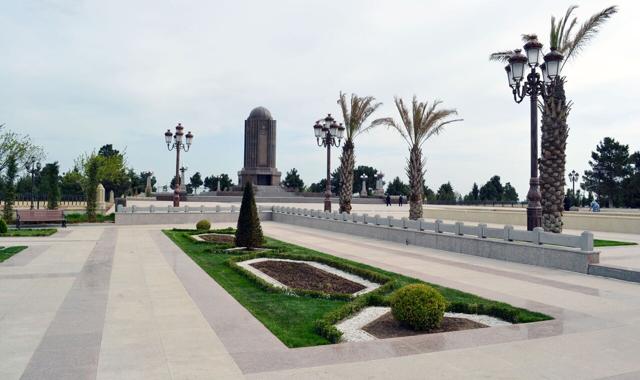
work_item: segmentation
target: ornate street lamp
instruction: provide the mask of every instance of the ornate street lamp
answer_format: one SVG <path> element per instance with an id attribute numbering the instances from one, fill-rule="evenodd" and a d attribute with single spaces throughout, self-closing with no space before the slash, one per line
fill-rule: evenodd
<path id="1" fill-rule="evenodd" d="M 341 123 L 339 126 L 329 113 L 328 116 L 323 119 L 316 121 L 313 127 L 318 146 L 326 147 L 326 159 L 327 163 L 326 176 L 326 183 L 324 205 L 324 211 L 331 211 L 331 189 L 330 166 L 330 150 L 331 146 L 339 147 L 344 134 L 345 128 Z"/>
<path id="2" fill-rule="evenodd" d="M 575 189 L 575 184 L 579 179 L 579 173 L 574 170 L 572 170 L 569 174 L 569 179 L 572 183 L 572 190 L 574 198 L 576 196 Z"/>
<path id="3" fill-rule="evenodd" d="M 35 175 L 40 172 L 41 168 L 41 163 L 36 161 L 36 157 L 32 156 L 25 162 L 25 168 L 28 173 L 31 174 L 31 184 L 30 205 L 30 209 L 33 210 L 34 208 L 35 184 Z"/>
<path id="4" fill-rule="evenodd" d="M 515 103 L 521 103 L 526 96 L 530 96 L 530 144 L 531 148 L 530 161 L 530 186 L 527 196 L 528 203 L 527 208 L 527 230 L 542 226 L 542 216 L 541 197 L 538 174 L 538 96 L 547 97 L 550 92 L 550 88 L 559 77 L 560 64 L 564 57 L 553 46 L 550 53 L 544 56 L 544 63 L 540 64 L 540 53 L 543 45 L 536 39 L 532 39 L 524 45 L 525 55 L 521 53 L 521 49 L 516 49 L 514 53 L 508 60 L 509 64 L 505 69 L 508 77 L 508 83 L 512 91 Z M 525 77 L 525 65 L 529 65 L 530 71 Z M 540 68 L 542 78 L 536 69 Z"/>
<path id="5" fill-rule="evenodd" d="M 169 151 L 176 149 L 175 183 L 173 198 L 173 207 L 179 207 L 180 197 L 180 188 L 181 182 L 179 170 L 180 168 L 180 151 L 188 152 L 192 143 L 194 135 L 189 131 L 185 136 L 183 131 L 184 127 L 179 123 L 175 128 L 175 135 L 168 129 L 165 133 L 165 141 Z M 185 141 L 183 143 L 183 137 Z"/>

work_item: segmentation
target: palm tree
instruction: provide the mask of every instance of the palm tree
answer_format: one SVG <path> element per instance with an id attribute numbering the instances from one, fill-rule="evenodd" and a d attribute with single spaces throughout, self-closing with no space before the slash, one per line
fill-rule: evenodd
<path id="1" fill-rule="evenodd" d="M 370 96 L 362 97 L 352 94 L 350 103 L 347 101 L 346 94 L 340 92 L 338 103 L 342 111 L 346 133 L 346 139 L 342 149 L 342 153 L 340 159 L 341 164 L 340 169 L 340 175 L 341 189 L 340 187 L 339 212 L 351 213 L 351 201 L 353 190 L 353 181 L 355 161 L 354 146 L 353 140 L 360 134 L 369 130 L 375 126 L 371 125 L 363 127 L 367 118 L 379 108 L 383 103 L 376 103 L 375 98 Z"/>
<path id="2" fill-rule="evenodd" d="M 372 125 L 385 125 L 398 131 L 409 147 L 409 156 L 406 169 L 410 184 L 410 219 L 420 219 L 423 215 L 422 203 L 423 203 L 424 164 L 422 150 L 422 144 L 431 137 L 440 133 L 447 124 L 463 120 L 461 119 L 448 119 L 451 115 L 457 115 L 456 109 L 437 109 L 442 102 L 437 99 L 430 104 L 419 102 L 414 95 L 412 103 L 412 109 L 411 113 L 401 98 L 395 98 L 395 104 L 401 118 L 401 123 L 396 122 L 393 118 L 385 118 L 376 120 Z"/>
<path id="3" fill-rule="evenodd" d="M 542 112 L 541 135 L 541 156 L 539 162 L 542 211 L 543 215 L 543 226 L 546 231 L 561 233 L 563 224 L 562 219 L 564 198 L 566 151 L 566 147 L 569 130 L 567 120 L 573 102 L 567 101 L 564 88 L 565 77 L 556 80 L 550 94 L 544 98 L 540 107 Z M 570 18 L 577 6 L 570 6 L 563 17 L 557 19 L 552 16 L 551 21 L 549 46 L 565 56 L 561 68 L 569 61 L 574 59 L 599 31 L 601 26 L 618 11 L 617 6 L 610 6 L 593 15 L 576 30 L 578 23 L 577 17 Z M 490 55 L 490 60 L 506 61 L 513 52 L 508 50 Z M 522 35 L 524 42 L 537 38 L 537 35 Z"/>

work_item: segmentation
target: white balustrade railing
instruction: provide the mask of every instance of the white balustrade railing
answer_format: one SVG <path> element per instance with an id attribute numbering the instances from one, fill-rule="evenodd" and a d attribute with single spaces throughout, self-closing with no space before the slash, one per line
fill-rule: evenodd
<path id="1" fill-rule="evenodd" d="M 538 244 L 546 244 L 579 249 L 583 251 L 593 251 L 593 234 L 586 230 L 580 236 L 545 232 L 542 228 L 536 228 L 532 231 L 516 230 L 511 225 L 507 225 L 502 228 L 491 228 L 485 224 L 467 225 L 462 222 L 456 222 L 451 224 L 445 223 L 441 220 L 430 222 L 423 219 L 411 220 L 407 218 L 397 219 L 392 216 L 383 217 L 376 215 L 372 217 L 367 214 L 342 214 L 297 208 L 276 206 L 271 206 L 271 212 L 276 213 L 294 215 L 304 217 L 333 220 L 346 223 L 365 224 L 402 229 L 431 232 L 463 236 L 471 236 L 483 239 L 487 238 Z"/>

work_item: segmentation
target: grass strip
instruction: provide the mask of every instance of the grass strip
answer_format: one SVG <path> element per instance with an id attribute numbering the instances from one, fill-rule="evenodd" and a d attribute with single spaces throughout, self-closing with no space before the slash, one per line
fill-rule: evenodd
<path id="1" fill-rule="evenodd" d="M 594 247 L 605 247 L 620 246 L 624 246 L 637 245 L 637 243 L 633 242 L 627 242 L 611 240 L 598 239 L 594 239 Z"/>
<path id="2" fill-rule="evenodd" d="M 280 241 L 267 237 L 265 247 L 272 251 L 246 255 L 230 253 L 223 251 L 233 246 L 228 243 L 194 242 L 189 235 L 196 233 L 195 230 L 166 230 L 163 232 L 221 286 L 260 321 L 288 347 L 299 347 L 319 345 L 338 342 L 341 334 L 334 325 L 339 321 L 368 306 L 385 306 L 389 304 L 389 297 L 394 290 L 411 283 L 424 283 L 416 279 Z M 238 270 L 236 262 L 255 257 L 267 257 L 290 258 L 306 261 L 318 261 L 380 283 L 385 284 L 372 292 L 354 298 L 325 296 L 314 293 L 276 291 L 273 287 L 244 269 Z M 477 312 L 502 318 L 513 323 L 524 323 L 549 320 L 550 316 L 502 303 L 482 298 L 472 294 L 434 284 L 428 284 L 439 290 L 448 302 L 448 310 Z M 219 229 L 211 231 L 219 234 Z"/>
<path id="3" fill-rule="evenodd" d="M 24 246 L 11 246 L 13 247 L 8 247 L 0 249 L 0 263 L 8 259 L 14 255 L 22 251 L 28 247 Z"/>
<path id="4" fill-rule="evenodd" d="M 37 237 L 48 236 L 52 235 L 58 231 L 54 228 L 30 228 L 26 229 L 22 228 L 23 229 L 10 229 L 5 233 L 0 233 L 0 237 Z"/>

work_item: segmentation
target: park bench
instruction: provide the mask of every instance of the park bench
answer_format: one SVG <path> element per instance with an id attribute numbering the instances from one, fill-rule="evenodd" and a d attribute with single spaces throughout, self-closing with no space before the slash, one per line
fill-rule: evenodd
<path id="1" fill-rule="evenodd" d="M 66 227 L 66 219 L 63 210 L 16 210 L 16 225 L 19 230 L 23 223 L 61 223 L 62 227 Z"/>

